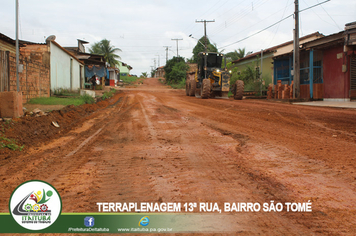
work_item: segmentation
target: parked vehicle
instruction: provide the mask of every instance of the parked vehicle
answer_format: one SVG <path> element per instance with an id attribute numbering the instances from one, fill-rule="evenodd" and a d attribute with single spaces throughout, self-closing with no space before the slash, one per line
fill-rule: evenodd
<path id="1" fill-rule="evenodd" d="M 186 96 L 193 96 L 204 99 L 211 98 L 219 97 L 223 98 L 228 99 L 228 93 L 230 89 L 230 72 L 228 72 L 225 65 L 224 70 L 222 67 L 222 60 L 224 56 L 223 54 L 210 52 L 206 53 L 202 52 L 198 54 L 198 68 L 195 73 L 196 74 L 191 73 L 187 75 L 186 88 Z M 234 99 L 241 100 L 243 96 L 244 85 L 243 81 L 239 80 L 234 84 L 232 91 L 234 96 Z"/>

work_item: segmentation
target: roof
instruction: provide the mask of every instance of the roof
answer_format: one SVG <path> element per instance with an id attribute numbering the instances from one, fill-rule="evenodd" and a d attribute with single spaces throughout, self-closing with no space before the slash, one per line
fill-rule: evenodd
<path id="1" fill-rule="evenodd" d="M 94 54 L 81 52 L 75 52 L 78 54 L 76 54 L 79 59 L 84 61 L 85 64 L 91 64 L 102 65 L 106 65 L 106 63 L 105 59 L 103 55 Z"/>
<path id="2" fill-rule="evenodd" d="M 329 35 L 312 41 L 306 42 L 302 44 L 302 49 L 315 48 L 319 48 L 326 47 L 338 44 L 343 44 L 345 35 L 344 36 L 345 31 L 341 31 L 341 32 Z"/>
<path id="3" fill-rule="evenodd" d="M 272 53 L 276 51 L 277 49 L 288 45 L 293 43 L 293 40 L 286 42 L 276 46 L 274 46 L 270 48 L 263 50 L 264 55 L 265 54 L 268 53 Z M 232 62 L 234 64 L 238 62 L 240 62 L 251 58 L 256 57 L 256 56 L 261 54 L 261 51 L 257 51 L 259 52 L 254 53 L 239 59 Z M 302 37 L 299 39 L 302 40 L 306 39 L 310 37 L 317 36 L 321 36 L 323 37 L 325 35 L 318 33 L 320 32 L 316 32 Z"/>
<path id="4" fill-rule="evenodd" d="M 9 43 L 15 45 L 16 41 L 5 35 L 1 33 L 0 34 L 0 39 Z"/>
<path id="5" fill-rule="evenodd" d="M 89 42 L 79 39 L 77 39 L 77 41 L 82 43 L 83 44 L 89 44 Z"/>
<path id="6" fill-rule="evenodd" d="M 0 34 L 0 40 L 2 40 L 13 45 L 16 45 L 16 40 L 13 39 L 1 33 Z M 23 46 L 22 42 L 21 41 L 20 39 L 19 41 L 19 46 Z"/>
<path id="7" fill-rule="evenodd" d="M 23 44 L 30 45 L 45 45 L 48 43 L 38 43 L 22 40 L 19 41 Z"/>
<path id="8" fill-rule="evenodd" d="M 71 53 L 67 50 L 58 44 L 57 42 L 53 40 L 54 41 L 49 41 L 54 44 L 61 49 L 66 53 L 72 57 L 80 63 L 84 65 L 84 62 L 80 61 L 75 55 Z"/>

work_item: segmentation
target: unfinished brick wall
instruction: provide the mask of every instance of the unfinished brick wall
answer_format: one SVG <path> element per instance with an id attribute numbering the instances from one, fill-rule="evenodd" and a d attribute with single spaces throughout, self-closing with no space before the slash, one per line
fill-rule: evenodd
<path id="1" fill-rule="evenodd" d="M 23 103 L 27 103 L 30 99 L 38 97 L 50 97 L 50 72 L 49 53 L 46 45 L 29 45 L 31 46 L 21 47 L 20 50 L 20 54 L 19 63 L 24 65 L 23 72 L 19 74 L 20 90 L 23 95 Z M 14 53 L 10 53 L 10 91 L 17 91 L 16 74 L 16 57 Z"/>

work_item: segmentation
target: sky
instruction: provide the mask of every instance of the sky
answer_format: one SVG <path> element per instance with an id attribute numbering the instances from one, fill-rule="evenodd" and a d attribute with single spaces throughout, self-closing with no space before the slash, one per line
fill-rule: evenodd
<path id="1" fill-rule="evenodd" d="M 43 44 L 49 35 L 56 35 L 56 41 L 62 46 L 77 46 L 77 39 L 88 41 L 86 52 L 92 44 L 105 38 L 111 41 L 112 45 L 122 50 L 119 54 L 122 61 L 134 67 L 130 74 L 140 75 L 144 72 L 150 72 L 152 68 L 165 65 L 166 61 L 166 46 L 168 46 L 168 60 L 177 54 L 177 41 L 171 39 L 184 39 L 178 41 L 178 55 L 188 58 L 192 58 L 192 50 L 204 34 L 204 23 L 195 23 L 202 20 L 215 21 L 207 24 L 207 34 L 211 42 L 216 44 L 217 48 L 224 53 L 243 48 L 248 52 L 256 52 L 292 40 L 293 36 L 294 20 L 292 15 L 294 11 L 294 0 L 167 0 L 132 0 L 128 1 L 114 0 L 19 0 L 19 39 Z M 356 21 L 356 0 L 332 0 L 300 13 L 300 37 L 319 31 L 326 36 L 344 30 L 345 24 Z M 15 0 L 1 0 L 0 17 L 0 32 L 15 39 Z M 300 10 L 306 9 L 326 0 L 299 0 Z M 260 33 L 245 40 L 240 41 L 274 24 L 275 25 Z"/>

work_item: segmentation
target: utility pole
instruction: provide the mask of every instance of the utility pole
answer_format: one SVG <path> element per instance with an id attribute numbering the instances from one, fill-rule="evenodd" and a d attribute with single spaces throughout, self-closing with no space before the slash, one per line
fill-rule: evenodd
<path id="1" fill-rule="evenodd" d="M 300 64 L 299 35 L 299 1 L 295 0 L 295 21 L 294 40 L 294 57 L 293 68 L 294 74 L 293 79 L 294 83 L 293 90 L 293 98 L 299 98 L 300 96 Z"/>
<path id="2" fill-rule="evenodd" d="M 204 23 L 204 30 L 205 44 L 205 52 L 207 52 L 207 38 L 206 27 L 206 23 L 216 22 L 214 21 L 216 20 L 209 21 L 205 20 L 197 21 L 196 19 L 196 23 Z"/>
<path id="3" fill-rule="evenodd" d="M 262 85 L 263 81 L 263 75 L 262 77 L 263 69 L 263 49 L 261 49 L 261 62 L 260 73 L 261 87 L 260 85 L 261 93 L 261 97 L 262 95 L 262 87 L 263 83 Z"/>
<path id="4" fill-rule="evenodd" d="M 157 68 L 156 65 L 156 58 L 153 58 L 154 62 L 154 68 L 156 69 Z"/>
<path id="5" fill-rule="evenodd" d="M 160 67 L 160 55 L 159 54 L 155 56 L 158 56 L 158 67 Z"/>
<path id="6" fill-rule="evenodd" d="M 178 41 L 180 40 L 184 40 L 182 39 L 172 39 L 170 40 L 175 40 L 176 41 L 177 49 L 177 59 L 179 57 L 178 48 Z"/>
<path id="7" fill-rule="evenodd" d="M 19 83 L 19 46 L 18 29 L 18 20 L 19 4 L 18 0 L 16 0 L 16 76 L 17 88 L 17 92 L 20 92 Z"/>
<path id="8" fill-rule="evenodd" d="M 168 61 L 168 49 L 171 47 L 169 46 L 162 46 L 166 48 L 165 51 L 166 49 L 166 65 Z"/>

